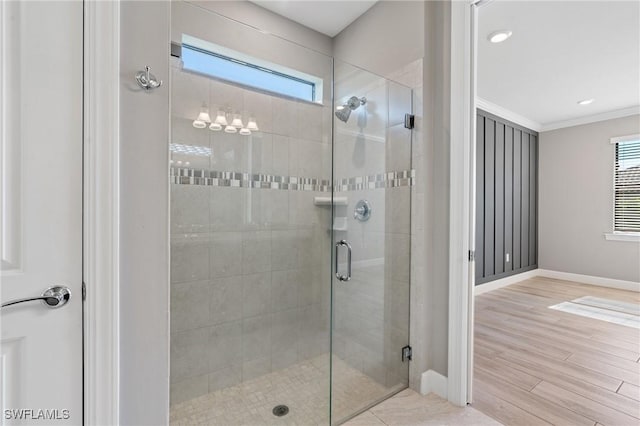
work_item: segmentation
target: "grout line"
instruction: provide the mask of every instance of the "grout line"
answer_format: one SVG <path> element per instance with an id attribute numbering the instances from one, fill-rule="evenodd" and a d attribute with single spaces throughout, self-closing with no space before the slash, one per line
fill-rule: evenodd
<path id="1" fill-rule="evenodd" d="M 500 397 L 496 395 L 491 395 L 495 398 L 505 402 L 535 417 L 540 419 L 543 422 L 550 425 L 553 424 L 538 415 L 519 405 L 514 401 L 513 402 Z M 552 406 L 554 405 L 561 408 L 566 408 L 562 406 L 539 395 L 536 395 L 536 396 L 549 402 Z"/>
<path id="2" fill-rule="evenodd" d="M 539 382 L 535 384 L 528 392 L 533 393 L 532 391 L 540 384 L 545 380 L 542 379 L 538 381 Z M 540 398 L 540 395 L 536 395 L 539 396 Z M 551 384 L 553 384 L 552 382 Z"/>
<path id="3" fill-rule="evenodd" d="M 606 407 L 620 412 L 625 414 L 629 414 L 624 412 L 623 412 L 616 408 L 608 405 L 589 396 L 579 393 L 572 389 L 567 388 L 563 385 L 564 381 L 560 382 L 548 381 L 546 382 L 552 385 L 561 388 L 566 391 L 581 397 L 589 400 Z M 617 393 L 620 388 L 624 382 L 621 382 L 616 391 L 614 392 L 612 390 L 590 382 L 585 382 L 593 386 L 602 389 L 607 392 Z M 575 413 L 591 419 L 584 414 L 578 411 L 574 410 L 568 406 L 566 406 L 554 403 L 560 407 L 575 412 Z M 570 374 L 564 373 L 569 377 L 574 379 L 581 380 L 580 379 Z M 544 379 L 543 379 L 537 384 L 528 392 L 532 392 Z M 540 395 L 535 394 L 537 396 L 552 402 L 554 402 L 545 398 Z M 520 370 L 526 373 L 532 375 L 531 373 L 525 370 Z M 513 367 L 513 362 L 509 364 Z M 613 378 L 615 377 L 609 376 Z"/>
<path id="4" fill-rule="evenodd" d="M 371 410 L 373 409 L 368 410 L 368 412 L 369 412 L 381 422 L 386 425 L 388 426 L 390 426 L 386 423 L 378 416 Z"/>
<path id="5" fill-rule="evenodd" d="M 480 408 L 478 406 L 476 402 L 469 404 L 470 408 L 471 407 L 488 417 L 494 420 L 499 423 L 504 425 L 504 423 L 497 417 L 495 417 L 493 413 L 491 414 L 485 412 Z M 521 409 L 521 408 L 510 402 L 498 397 L 494 395 L 492 395 L 494 398 L 498 399 L 503 402 L 519 409 Z M 538 418 L 541 420 L 546 423 L 543 419 Z M 536 417 L 538 416 L 533 415 Z M 479 404 L 482 405 L 482 403 Z"/>
<path id="6" fill-rule="evenodd" d="M 571 405 L 562 405 L 551 400 L 541 395 L 532 393 L 534 395 L 547 401 L 552 404 L 557 406 L 565 410 L 570 411 L 576 414 L 594 422 L 594 426 L 596 422 L 597 424 L 597 420 L 582 412 Z M 589 400 L 597 404 L 602 405 L 608 408 L 613 408 L 606 405 L 585 396 L 563 387 L 558 384 L 550 382 L 546 382 L 552 385 L 559 387 L 566 391 L 575 395 Z"/>
<path id="7" fill-rule="evenodd" d="M 611 373 L 600 371 L 596 369 L 598 367 L 592 367 L 569 361 L 573 367 L 579 367 L 608 377 L 616 380 L 620 380 L 622 383 L 620 384 L 615 392 L 621 387 L 625 380 L 618 378 L 620 377 Z M 603 364 L 607 366 L 616 368 L 633 374 L 633 371 L 625 369 L 627 368 L 621 367 L 615 365 L 607 364 L 603 361 L 596 361 L 597 362 Z M 592 385 L 600 387 L 604 389 L 610 390 L 599 385 L 591 383 Z M 614 356 L 616 355 L 611 355 L 604 353 L 607 355 Z"/>
<path id="8" fill-rule="evenodd" d="M 550 384 L 558 387 L 572 394 L 585 399 L 609 409 L 617 412 L 631 417 L 636 417 L 632 415 L 613 406 L 607 405 L 608 404 L 597 400 L 592 397 L 581 394 L 573 390 L 568 389 L 560 384 L 556 383 L 548 382 Z M 566 406 L 562 405 L 562 407 L 586 418 L 598 423 L 598 420 L 577 409 L 572 405 L 568 405 Z M 597 385 L 593 386 L 601 387 Z M 535 395 L 541 397 L 541 395 Z"/>
<path id="9" fill-rule="evenodd" d="M 507 362 L 509 366 L 520 371 L 537 378 L 530 370 L 529 367 L 523 366 L 515 362 L 514 362 L 500 358 L 503 362 Z M 612 390 L 602 386 L 598 384 L 593 383 L 575 376 L 571 373 L 560 373 L 563 375 L 576 380 L 582 381 L 592 386 L 599 388 L 608 392 L 613 392 Z M 592 399 L 581 394 L 578 394 L 574 391 L 563 386 L 560 381 L 556 382 L 552 382 L 547 380 L 547 382 L 553 385 L 561 388 L 565 390 L 576 394 L 588 399 Z M 614 379 L 621 380 L 614 377 L 608 375 L 602 372 L 601 374 Z M 575 365 L 592 371 L 596 371 L 583 366 Z M 541 381 L 545 381 L 545 379 L 541 379 Z M 517 353 L 515 354 L 512 353 L 512 355 L 517 355 Z M 544 366 L 539 366 L 542 368 Z"/>
<path id="10" fill-rule="evenodd" d="M 507 366 L 526 374 L 538 380 L 538 381 L 534 386 L 529 389 L 524 388 L 517 384 L 512 381 L 506 379 L 499 375 L 499 372 L 494 370 L 490 368 L 478 367 L 474 367 L 474 370 L 477 369 L 481 372 L 490 376 L 497 380 L 502 381 L 508 384 L 524 391 L 529 392 L 535 388 L 539 383 L 543 381 L 543 379 L 532 374 L 528 371 L 522 370 L 516 368 L 512 365 L 507 365 Z M 496 361 L 497 363 L 497 359 L 493 359 Z"/>
<path id="11" fill-rule="evenodd" d="M 492 322 L 480 322 L 483 326 L 507 333 L 513 334 L 517 331 L 514 331 L 512 326 L 508 325 L 491 323 Z M 530 330 L 532 331 L 522 332 L 527 334 L 529 339 L 534 340 L 539 340 L 545 338 L 537 334 L 535 330 Z M 622 350 L 629 350 L 623 347 L 618 346 L 614 343 L 610 343 L 606 342 L 598 341 L 598 343 L 604 346 Z M 580 337 L 576 336 L 570 338 L 579 340 L 577 343 L 573 343 L 573 345 L 586 346 L 591 342 L 579 342 L 582 340 L 591 338 L 585 337 Z M 599 350 L 597 351 L 602 352 L 612 356 L 621 356 Z M 574 354 L 570 354 L 565 360 L 566 360 Z"/>

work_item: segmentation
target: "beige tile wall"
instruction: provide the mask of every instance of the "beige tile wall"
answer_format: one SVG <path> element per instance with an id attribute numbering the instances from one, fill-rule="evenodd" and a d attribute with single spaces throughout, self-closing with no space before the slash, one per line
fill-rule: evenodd
<path id="1" fill-rule="evenodd" d="M 330 247 L 329 243 L 330 209 L 313 205 L 316 192 L 184 185 L 171 184 L 171 401 L 175 403 L 245 381 L 329 351 L 328 319 Z M 211 149 L 209 157 L 172 154 L 172 166 L 212 170 L 271 174 L 329 179 L 331 175 L 330 108 L 281 98 L 224 83 L 182 71 L 174 58 L 172 81 L 172 142 Z M 203 103 L 208 105 L 213 119 L 218 108 L 228 108 L 256 118 L 261 130 L 249 137 L 193 128 L 192 123 Z"/>
<path id="2" fill-rule="evenodd" d="M 314 192 L 179 185 L 172 185 L 172 219 L 171 392 L 172 404 L 247 380 L 329 351 L 328 321 L 331 243 L 329 237 L 330 209 L 313 205 Z M 336 283 L 334 297 L 334 350 L 338 356 L 387 387 L 406 381 L 408 365 L 400 362 L 400 349 L 408 343 L 409 285 L 418 269 L 409 264 L 421 247 L 410 240 L 421 229 L 416 217 L 421 192 L 418 186 L 337 193 L 348 197 L 348 206 L 336 207 L 336 214 L 347 216 L 348 233 L 336 232 L 336 238 L 347 237 L 354 248 L 354 279 L 348 283 Z M 172 142 L 210 148 L 209 158 L 172 154 L 173 166 L 320 178 L 331 178 L 331 108 L 274 97 L 173 69 Z M 411 160 L 420 155 L 421 90 L 411 90 L 367 73 L 356 73 L 342 88 L 336 80 L 336 92 L 368 97 L 366 114 L 353 114 L 346 126 L 336 131 L 335 161 L 336 178 L 367 175 L 411 168 Z M 213 117 L 218 107 L 228 107 L 255 116 L 262 131 L 249 138 L 191 127 L 202 103 L 207 104 Z M 353 219 L 353 208 L 359 199 L 368 199 L 375 208 L 371 220 L 363 224 Z M 421 62 L 410 66 L 395 78 L 404 85 L 416 83 L 415 75 L 421 73 Z M 412 101 L 418 124 L 413 133 L 403 128 L 403 118 Z"/>

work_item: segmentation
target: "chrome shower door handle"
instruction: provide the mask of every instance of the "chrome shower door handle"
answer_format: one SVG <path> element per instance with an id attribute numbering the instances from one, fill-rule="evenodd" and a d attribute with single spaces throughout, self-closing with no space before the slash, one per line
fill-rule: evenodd
<path id="1" fill-rule="evenodd" d="M 335 256 L 336 274 L 336 278 L 340 281 L 349 281 L 352 276 L 352 249 L 349 243 L 345 240 L 340 240 L 342 241 L 337 242 L 335 248 Z M 347 275 L 340 274 L 339 269 L 339 250 L 340 246 L 347 246 Z"/>
<path id="2" fill-rule="evenodd" d="M 47 289 L 43 292 L 41 296 L 24 298 L 12 300 L 1 304 L 2 308 L 26 302 L 35 301 L 41 301 L 46 306 L 53 309 L 62 307 L 71 299 L 71 292 L 67 287 L 61 286 L 55 286 Z"/>

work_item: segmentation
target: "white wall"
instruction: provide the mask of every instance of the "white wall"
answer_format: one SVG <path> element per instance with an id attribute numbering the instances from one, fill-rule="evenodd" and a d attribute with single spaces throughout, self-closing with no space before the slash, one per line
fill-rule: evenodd
<path id="1" fill-rule="evenodd" d="M 613 137 L 640 133 L 640 115 L 626 117 L 540 133 L 539 142 L 539 268 L 616 279 L 640 282 L 640 243 L 605 240 L 604 233 L 613 231 L 613 179 L 614 147 L 609 140 Z"/>
<path id="2" fill-rule="evenodd" d="M 169 124 L 169 3 L 128 1 L 121 4 L 120 107 L 120 218 L 120 418 L 119 425 L 153 425 L 168 424 L 169 382 L 168 273 L 168 158 L 167 145 Z M 147 93 L 136 85 L 134 75 L 146 65 L 151 66 L 153 73 L 166 83 L 158 89 Z"/>
<path id="3" fill-rule="evenodd" d="M 182 1 L 172 1 L 171 6 L 171 41 L 181 44 L 183 35 L 188 35 L 202 41 L 212 43 L 279 65 L 321 78 L 328 84 L 323 84 L 323 103 L 330 105 L 331 93 L 332 63 L 331 57 L 300 44 L 306 38 L 301 36 L 304 32 L 305 28 L 283 18 L 283 23 L 290 23 L 283 28 L 293 27 L 298 31 L 289 33 L 292 39 L 262 33 L 253 27 L 262 28 L 263 23 L 267 29 L 274 25 L 272 13 L 256 6 L 252 9 L 250 26 L 243 20 L 239 23 L 209 9 L 214 9 L 218 2 L 206 3 L 207 9 Z M 324 40 L 324 36 L 307 29 L 314 46 Z M 244 10 L 244 2 L 237 2 L 239 10 Z M 233 7 L 223 13 L 238 11 Z"/>
<path id="4" fill-rule="evenodd" d="M 382 76 L 387 76 L 405 65 L 422 58 L 424 54 L 424 1 L 380 1 L 342 31 L 333 39 L 333 53 L 335 58 L 360 67 Z"/>
<path id="5" fill-rule="evenodd" d="M 281 16 L 247 1 L 197 1 L 188 1 L 188 2 L 232 19 L 246 24 L 282 38 L 293 41 L 301 45 L 317 51 L 326 55 L 332 55 L 332 39 L 325 35 Z"/>
<path id="6" fill-rule="evenodd" d="M 449 126 L 450 120 L 450 52 L 451 4 L 446 1 L 427 1 L 425 9 L 424 116 L 425 114 L 424 169 L 428 173 L 425 179 L 425 244 L 427 248 L 423 260 L 426 270 L 426 293 L 423 298 L 427 306 L 427 340 L 428 358 L 423 371 L 434 370 L 444 376 L 448 376 L 449 276 L 449 250 L 450 136 Z"/>

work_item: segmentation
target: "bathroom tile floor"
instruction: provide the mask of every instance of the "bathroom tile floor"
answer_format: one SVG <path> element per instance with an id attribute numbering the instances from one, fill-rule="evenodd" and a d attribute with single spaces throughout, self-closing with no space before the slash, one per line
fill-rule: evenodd
<path id="1" fill-rule="evenodd" d="M 395 426 L 405 425 L 420 426 L 435 425 L 470 426 L 501 426 L 499 422 L 471 407 L 458 407 L 432 393 L 424 396 L 410 389 L 406 389 L 396 395 L 372 408 L 344 424 L 346 426 L 378 426 L 382 425 Z"/>
<path id="2" fill-rule="evenodd" d="M 250 426 L 273 425 L 328 425 L 329 399 L 329 356 L 325 354 L 255 379 L 176 404 L 171 407 L 170 420 L 171 425 L 220 425 L 226 426 L 245 425 Z M 367 406 L 373 401 L 379 400 L 401 389 L 404 385 L 388 388 L 334 356 L 333 369 L 334 384 L 333 391 L 333 404 L 334 420 L 345 418 L 351 413 Z M 282 417 L 273 416 L 272 409 L 278 404 L 286 404 L 289 408 L 289 413 Z"/>

